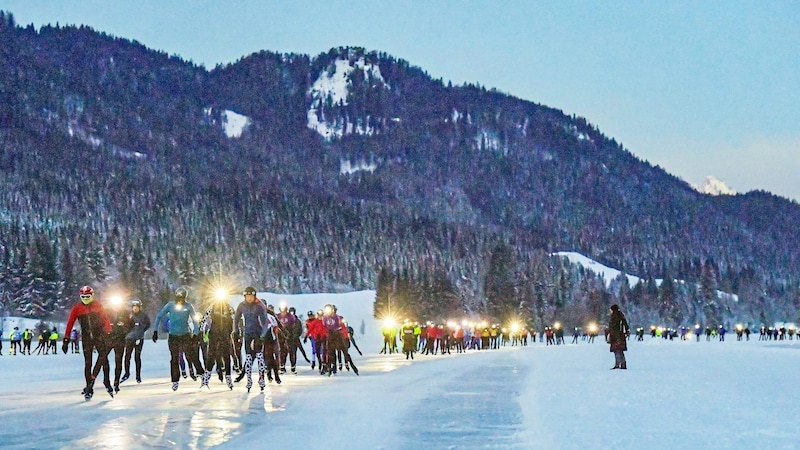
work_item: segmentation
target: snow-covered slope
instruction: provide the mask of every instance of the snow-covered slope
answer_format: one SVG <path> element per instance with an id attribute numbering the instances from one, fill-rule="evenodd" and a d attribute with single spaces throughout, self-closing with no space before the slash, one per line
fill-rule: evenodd
<path id="1" fill-rule="evenodd" d="M 611 281 L 617 278 L 622 272 L 616 269 L 604 265 L 586 256 L 576 252 L 565 252 L 556 252 L 554 255 L 565 257 L 569 260 L 571 264 L 578 264 L 598 275 L 602 275 L 607 287 Z M 640 282 L 640 278 L 632 275 L 626 274 L 630 287 Z"/>

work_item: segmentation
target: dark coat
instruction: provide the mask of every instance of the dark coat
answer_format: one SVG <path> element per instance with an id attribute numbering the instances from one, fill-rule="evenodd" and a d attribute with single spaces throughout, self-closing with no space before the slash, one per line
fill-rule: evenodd
<path id="1" fill-rule="evenodd" d="M 624 314 L 618 310 L 616 311 L 612 311 L 609 321 L 609 327 L 608 325 L 609 334 L 608 341 L 610 345 L 610 352 L 621 351 L 627 351 L 627 335 L 629 332 L 629 326 Z"/>

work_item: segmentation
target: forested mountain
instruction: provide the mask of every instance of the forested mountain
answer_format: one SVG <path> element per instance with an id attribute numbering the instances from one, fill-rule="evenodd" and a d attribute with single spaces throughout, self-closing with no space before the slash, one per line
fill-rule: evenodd
<path id="1" fill-rule="evenodd" d="M 663 320 L 672 323 L 796 320 L 800 259 L 799 204 L 764 192 L 715 197 L 698 193 L 685 182 L 640 159 L 582 118 L 479 86 L 445 84 L 403 60 L 358 48 L 337 48 L 316 56 L 260 52 L 210 70 L 126 39 L 109 36 L 86 27 L 19 27 L 8 12 L 0 14 L 0 302 L 7 312 L 32 316 L 62 316 L 82 283 L 139 296 L 156 309 L 176 285 L 190 286 L 199 299 L 207 298 L 209 287 L 222 278 L 238 289 L 249 284 L 278 292 L 309 292 L 377 289 L 376 314 L 390 306 L 420 319 L 467 311 L 502 318 L 517 314 L 540 323 L 561 317 L 576 322 L 602 317 L 611 301 L 623 303 L 638 320 Z M 610 284 L 550 253 L 563 250 L 576 251 L 648 281 L 632 288 L 620 279 Z M 656 288 L 654 279 L 678 280 Z"/>

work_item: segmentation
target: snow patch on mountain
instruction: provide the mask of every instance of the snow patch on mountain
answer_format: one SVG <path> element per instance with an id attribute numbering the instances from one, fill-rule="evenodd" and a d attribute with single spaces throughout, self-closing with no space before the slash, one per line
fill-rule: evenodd
<path id="1" fill-rule="evenodd" d="M 714 196 L 723 195 L 735 195 L 738 193 L 730 188 L 722 181 L 713 176 L 707 176 L 704 181 L 700 186 L 693 185 L 694 189 L 702 193 Z"/>
<path id="2" fill-rule="evenodd" d="M 310 107 L 307 113 L 307 127 L 314 130 L 324 138 L 329 140 L 351 134 L 364 135 L 371 135 L 376 133 L 369 117 L 354 119 L 334 113 L 335 109 L 347 105 L 354 72 L 361 71 L 365 81 L 370 89 L 391 89 L 383 77 L 378 66 L 367 62 L 362 57 L 352 61 L 345 59 L 339 59 L 334 62 L 333 66 L 322 71 L 320 75 L 310 88 L 307 94 L 311 100 Z"/>
<path id="3" fill-rule="evenodd" d="M 350 175 L 357 172 L 362 171 L 367 171 L 371 173 L 377 169 L 377 164 L 373 161 L 368 162 L 363 160 L 353 163 L 348 160 L 340 160 L 340 174 L 345 175 Z"/>
<path id="4" fill-rule="evenodd" d="M 239 138 L 247 127 L 251 124 L 250 118 L 244 115 L 242 115 L 230 110 L 225 110 L 222 114 L 223 125 L 226 136 L 230 138 Z"/>

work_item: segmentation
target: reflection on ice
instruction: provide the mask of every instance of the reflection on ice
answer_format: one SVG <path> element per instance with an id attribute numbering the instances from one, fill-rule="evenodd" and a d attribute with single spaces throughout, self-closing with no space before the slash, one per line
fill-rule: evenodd
<path id="1" fill-rule="evenodd" d="M 117 417 L 97 427 L 96 433 L 76 442 L 74 448 L 105 448 L 128 449 L 134 448 L 133 437 L 126 424 L 126 419 L 122 417 Z"/>
<path id="2" fill-rule="evenodd" d="M 229 440 L 237 431 L 241 427 L 241 423 L 235 421 L 242 415 L 240 411 L 224 410 L 196 411 L 191 419 L 190 434 L 196 441 L 191 443 L 191 447 L 208 447 L 217 446 Z"/>

